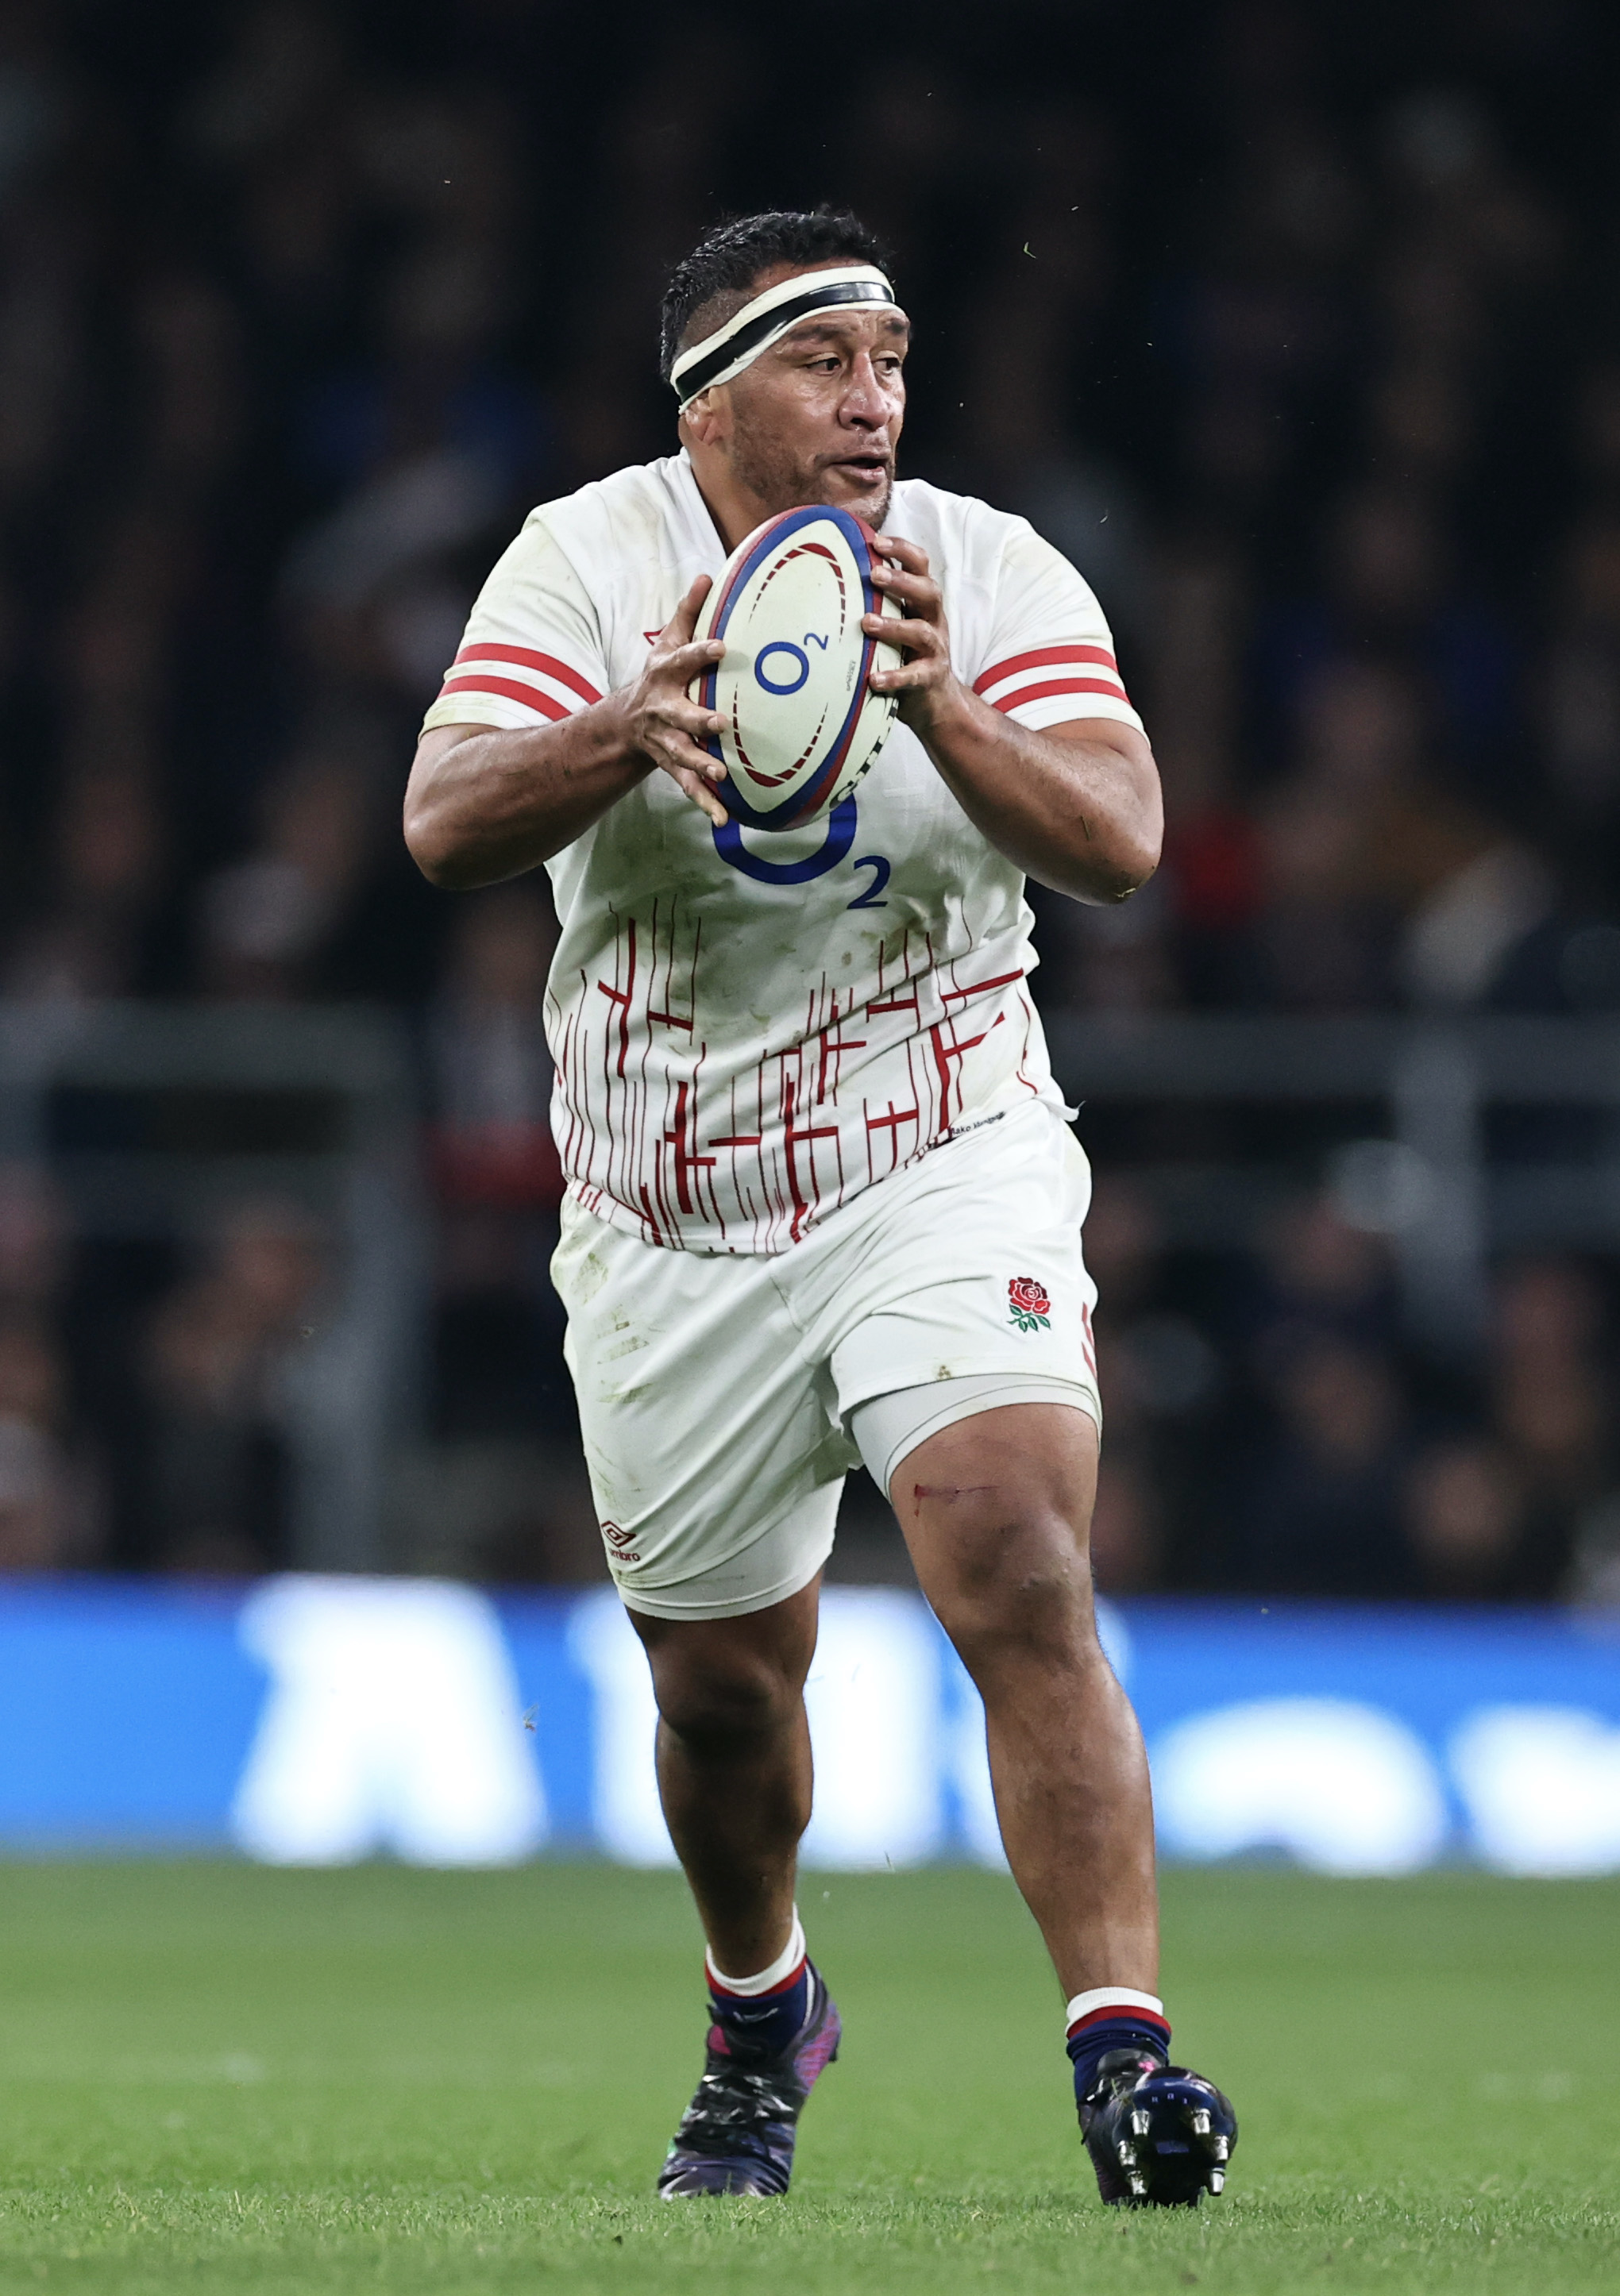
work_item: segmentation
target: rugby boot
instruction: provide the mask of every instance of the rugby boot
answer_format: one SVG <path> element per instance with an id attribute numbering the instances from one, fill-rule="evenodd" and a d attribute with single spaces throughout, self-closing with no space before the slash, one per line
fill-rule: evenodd
<path id="1" fill-rule="evenodd" d="M 1105 2203 L 1126 2206 L 1196 2206 L 1205 2192 L 1220 2194 L 1238 2131 L 1234 2111 L 1225 2095 L 1204 2078 L 1134 2047 L 1108 2052 L 1098 2062 L 1092 2085 L 1079 2105 L 1081 2127 Z"/>
<path id="2" fill-rule="evenodd" d="M 787 2049 L 773 2054 L 749 2046 L 746 2039 L 716 2021 L 709 2028 L 705 2070 L 656 2181 L 662 2199 L 704 2195 L 781 2196 L 786 2193 L 792 2174 L 798 2117 L 819 2073 L 837 2056 L 841 2030 L 840 2014 L 813 1963 L 809 1964 L 810 2003 L 803 2023 Z"/>

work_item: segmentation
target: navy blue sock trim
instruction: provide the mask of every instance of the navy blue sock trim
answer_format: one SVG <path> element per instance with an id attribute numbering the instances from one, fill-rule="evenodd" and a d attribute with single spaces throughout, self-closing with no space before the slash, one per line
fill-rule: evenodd
<path id="1" fill-rule="evenodd" d="M 1148 2023 L 1122 2011 L 1119 2017 L 1088 2024 L 1066 2041 L 1066 2048 L 1073 2065 L 1076 2096 L 1081 2102 L 1094 2083 L 1097 2064 L 1110 2051 L 1127 2047 L 1153 2056 L 1162 2062 L 1168 2062 L 1169 2028 L 1159 2022 Z"/>
<path id="2" fill-rule="evenodd" d="M 810 2006 L 810 1978 L 808 1962 L 796 1982 L 782 1990 L 766 1996 L 751 1997 L 710 1995 L 711 2017 L 730 2043 L 776 2056 L 788 2048 L 804 2025 Z"/>

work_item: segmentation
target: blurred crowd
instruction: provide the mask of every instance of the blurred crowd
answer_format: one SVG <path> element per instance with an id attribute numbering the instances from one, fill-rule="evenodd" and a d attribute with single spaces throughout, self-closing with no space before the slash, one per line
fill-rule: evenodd
<path id="1" fill-rule="evenodd" d="M 1368 1599 L 1620 1602 L 1620 1463 L 1614 1435 L 1616 1394 L 1612 1303 L 1599 1270 L 1574 1258 L 1525 1258 L 1499 1270 L 1484 1361 L 1460 1368 L 1428 1361 L 1403 1338 L 1394 1272 L 1383 1241 L 1348 1223 L 1328 1193 L 1302 1197 L 1279 1216 L 1263 1255 L 1201 1266 L 1164 1250 L 1150 1203 L 1127 1177 L 1101 1184 L 1087 1229 L 1088 1257 L 1112 1311 L 1099 1358 L 1107 1438 L 1093 1533 L 1099 1581 L 1118 1593 L 1172 1586 Z"/>
<path id="2" fill-rule="evenodd" d="M 1027 513 L 1095 582 L 1164 767 L 1172 831 L 1159 878 L 1118 913 L 1040 903 L 1043 1001 L 1082 1011 L 1620 1011 L 1620 358 L 1611 29 L 1601 0 L 1443 0 L 1422 12 L 1330 0 L 936 7 L 920 44 L 883 45 L 855 78 L 804 73 L 756 10 L 620 11 L 613 36 L 532 0 L 385 10 L 349 0 L 0 1 L 0 996 L 47 1013 L 105 997 L 374 1002 L 407 1016 L 420 1060 L 435 1235 L 431 1447 L 397 1494 L 400 1559 L 511 1576 L 571 1577 L 597 1568 L 546 1267 L 558 1193 L 539 1002 L 555 926 L 543 885 L 450 900 L 415 877 L 397 834 L 405 766 L 479 579 L 530 504 L 672 444 L 654 346 L 661 273 L 720 210 L 838 198 L 886 234 L 918 329 L 906 466 Z M 1453 1597 L 1620 1596 L 1620 1470 L 1609 1435 L 1618 1303 L 1598 1257 L 1501 1267 L 1484 1358 L 1438 1369 L 1409 1349 L 1383 1245 L 1307 1192 L 1250 1254 L 1172 1251 L 1127 1171 L 1107 1174 L 1091 1221 L 1111 1434 L 1098 1529 L 1103 1583 Z M 288 1560 L 287 1365 L 332 1276 L 332 1240 L 291 1202 L 247 1197 L 197 1233 L 118 1243 L 81 1233 L 49 1171 L 24 1157 L 0 1168 L 0 1563 L 245 1570 Z"/>

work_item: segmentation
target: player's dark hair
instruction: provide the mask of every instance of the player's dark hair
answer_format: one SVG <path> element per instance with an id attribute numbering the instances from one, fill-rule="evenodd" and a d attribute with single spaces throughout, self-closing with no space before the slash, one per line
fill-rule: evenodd
<path id="1" fill-rule="evenodd" d="M 718 296 L 746 291 L 762 271 L 780 264 L 871 263 L 888 273 L 889 257 L 875 234 L 851 212 L 824 204 L 810 211 L 782 210 L 728 218 L 712 228 L 671 271 L 662 299 L 661 316 L 661 370 L 666 382 L 693 316 Z"/>

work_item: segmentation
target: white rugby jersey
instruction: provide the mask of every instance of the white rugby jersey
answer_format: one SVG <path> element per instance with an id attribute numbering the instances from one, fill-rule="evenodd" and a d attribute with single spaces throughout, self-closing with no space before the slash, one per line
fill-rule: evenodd
<path id="1" fill-rule="evenodd" d="M 832 812 L 789 832 L 719 832 L 664 773 L 654 771 L 548 865 L 562 931 L 546 1003 L 556 1078 L 553 1122 L 570 1193 L 594 1214 L 667 1248 L 766 1254 L 789 1248 L 825 1213 L 958 1134 L 1032 1096 L 1061 1107 L 1026 979 L 1035 963 L 1022 874 L 970 822 L 914 734 L 898 720 L 866 779 Z M 565 718 L 630 681 L 696 575 L 720 576 L 728 555 L 684 454 L 620 472 L 535 511 L 487 579 L 426 727 L 466 723 L 517 730 Z M 1025 521 L 914 479 L 897 482 L 885 529 L 919 543 L 941 584 L 957 673 L 993 706 L 1033 729 L 1089 716 L 1141 725 L 1121 683 L 1107 626 L 1087 583 Z"/>

